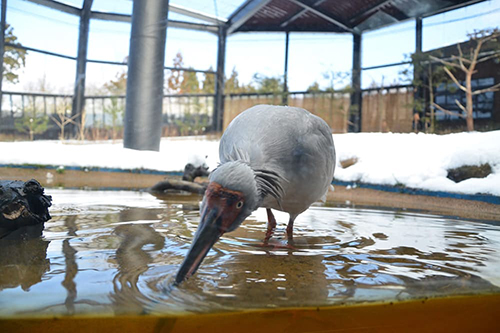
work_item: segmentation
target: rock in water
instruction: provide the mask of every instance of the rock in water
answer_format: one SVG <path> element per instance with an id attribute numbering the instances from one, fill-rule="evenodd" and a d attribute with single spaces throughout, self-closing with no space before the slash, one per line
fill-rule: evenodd
<path id="1" fill-rule="evenodd" d="M 204 164 L 197 167 L 190 163 L 188 163 L 185 167 L 184 172 L 182 178 L 183 181 L 188 181 L 193 182 L 196 177 L 206 177 L 209 175 L 208 168 L 209 167 Z"/>
<path id="2" fill-rule="evenodd" d="M 31 225 L 42 224 L 51 218 L 48 209 L 51 205 L 52 197 L 44 194 L 44 189 L 37 180 L 32 179 L 26 182 L 20 181 L 0 180 L 0 229 L 13 230 L 22 227 Z"/>

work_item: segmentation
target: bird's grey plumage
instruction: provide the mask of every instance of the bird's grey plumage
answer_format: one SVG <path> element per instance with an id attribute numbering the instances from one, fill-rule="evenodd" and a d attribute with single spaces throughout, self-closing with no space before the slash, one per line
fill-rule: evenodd
<path id="1" fill-rule="evenodd" d="M 327 192 L 333 177 L 335 165 L 335 150 L 330 128 L 322 119 L 301 108 L 265 105 L 257 105 L 240 114 L 233 120 L 224 133 L 220 143 L 219 152 L 221 164 L 239 161 L 249 165 L 254 172 L 260 197 L 259 206 L 288 212 L 293 218 L 304 211 L 314 202 L 322 198 Z"/>
<path id="2" fill-rule="evenodd" d="M 210 249 L 223 234 L 234 230 L 258 207 L 267 207 L 268 227 L 264 244 L 268 242 L 277 223 L 270 208 L 290 213 L 290 218 L 287 228 L 288 241 L 293 241 L 293 225 L 295 218 L 312 204 L 326 194 L 332 180 L 335 166 L 335 151 L 330 128 L 323 120 L 300 108 L 264 105 L 258 105 L 243 112 L 232 121 L 221 138 L 219 150 L 221 164 L 211 174 L 201 207 L 200 223 L 188 253 L 175 277 L 175 284 L 179 284 L 195 272 Z"/>

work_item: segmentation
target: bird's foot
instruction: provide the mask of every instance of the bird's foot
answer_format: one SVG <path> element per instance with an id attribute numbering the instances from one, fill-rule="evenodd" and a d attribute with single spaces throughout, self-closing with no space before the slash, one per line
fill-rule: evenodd
<path id="1" fill-rule="evenodd" d="M 285 249 L 292 250 L 297 250 L 293 244 L 293 241 L 288 240 L 287 244 L 282 242 L 277 241 L 269 242 L 269 239 L 266 239 L 260 244 L 255 245 L 258 247 L 264 248 L 268 248 L 271 250 Z"/>

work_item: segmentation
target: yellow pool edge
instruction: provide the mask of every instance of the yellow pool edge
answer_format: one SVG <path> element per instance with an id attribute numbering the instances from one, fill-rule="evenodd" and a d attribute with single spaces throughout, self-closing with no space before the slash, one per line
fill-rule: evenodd
<path id="1" fill-rule="evenodd" d="M 378 303 L 367 303 L 321 307 L 288 308 L 202 314 L 128 315 L 104 316 L 92 315 L 0 318 L 0 332 L 52 332 L 103 332 L 107 333 L 122 332 L 283 332 L 428 332 L 500 332 L 500 294 L 490 294 L 486 295 L 460 296 Z"/>

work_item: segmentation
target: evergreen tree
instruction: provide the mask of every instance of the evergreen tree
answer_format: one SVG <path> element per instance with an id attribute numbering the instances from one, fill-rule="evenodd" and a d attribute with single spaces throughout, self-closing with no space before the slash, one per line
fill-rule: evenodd
<path id="1" fill-rule="evenodd" d="M 183 71 L 182 76 L 182 80 L 180 84 L 180 86 L 179 93 L 184 94 L 190 94 L 199 93 L 200 91 L 200 86 L 198 78 L 195 72 L 187 71 Z"/>
<path id="2" fill-rule="evenodd" d="M 209 93 L 213 94 L 215 91 L 215 74 L 211 74 L 205 73 L 204 75 L 204 79 L 202 85 L 202 91 L 205 93 Z M 211 66 L 208 70 L 213 71 L 213 69 Z"/>
<path id="3" fill-rule="evenodd" d="M 262 93 L 283 93 L 283 81 L 281 77 L 269 77 L 258 73 L 254 73 L 253 80 L 256 84 L 257 92 Z"/>
<path id="4" fill-rule="evenodd" d="M 5 46 L 3 70 L 3 78 L 9 82 L 14 83 L 18 83 L 18 76 L 15 72 L 25 65 L 26 50 L 10 47 L 12 46 Z M 17 40 L 18 39 L 13 33 L 13 27 L 6 23 L 5 42 L 10 44 L 21 45 Z"/>
<path id="5" fill-rule="evenodd" d="M 226 78 L 225 87 L 225 93 L 240 93 L 240 87 L 238 77 L 238 73 L 235 68 L 234 66 L 233 68 L 230 76 L 227 80 Z"/>
<path id="6" fill-rule="evenodd" d="M 307 89 L 307 92 L 321 92 L 321 90 L 319 86 L 319 83 L 315 81 L 314 83 L 310 85 Z"/>
<path id="7" fill-rule="evenodd" d="M 127 80 L 127 74 L 124 70 L 122 73 L 118 73 L 115 78 L 114 80 L 110 80 L 110 81 L 104 84 L 104 86 L 103 86 L 107 93 L 111 95 L 121 95 L 125 94 L 126 90 Z"/>

